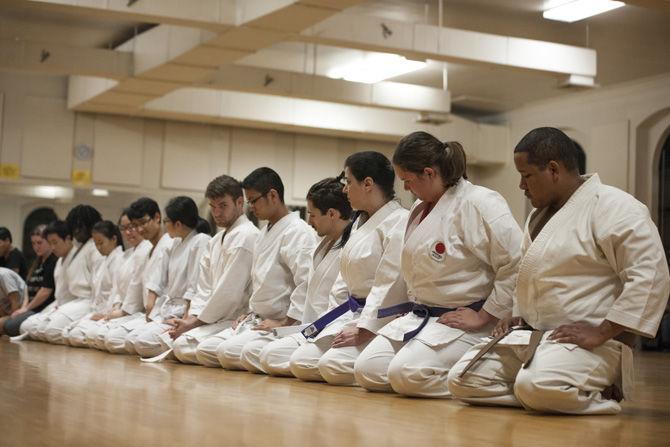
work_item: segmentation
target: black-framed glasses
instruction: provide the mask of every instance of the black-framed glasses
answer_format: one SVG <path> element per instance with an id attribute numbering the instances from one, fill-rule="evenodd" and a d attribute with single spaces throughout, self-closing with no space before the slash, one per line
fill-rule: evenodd
<path id="1" fill-rule="evenodd" d="M 260 199 L 264 197 L 269 193 L 267 192 L 265 192 L 257 197 L 246 201 L 247 205 L 252 206 Z"/>

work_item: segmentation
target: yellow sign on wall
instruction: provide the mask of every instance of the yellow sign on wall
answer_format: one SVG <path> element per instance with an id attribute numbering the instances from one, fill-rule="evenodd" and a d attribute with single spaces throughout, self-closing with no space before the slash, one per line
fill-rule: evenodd
<path id="1" fill-rule="evenodd" d="M 18 164 L 12 164 L 8 163 L 6 164 L 0 164 L 0 178 L 11 179 L 20 179 L 20 168 Z"/>
<path id="2" fill-rule="evenodd" d="M 91 182 L 91 172 L 88 170 L 73 170 L 71 179 L 73 184 L 77 186 L 90 186 Z"/>

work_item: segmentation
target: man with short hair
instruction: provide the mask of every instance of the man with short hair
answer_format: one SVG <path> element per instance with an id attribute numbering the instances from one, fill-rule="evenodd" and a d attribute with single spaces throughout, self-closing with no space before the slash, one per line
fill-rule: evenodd
<path id="1" fill-rule="evenodd" d="M 499 328 L 501 340 L 475 346 L 449 371 L 448 387 L 454 397 L 472 404 L 519 406 L 535 411 L 578 414 L 614 414 L 622 410 L 618 401 L 630 392 L 632 364 L 631 337 L 635 334 L 653 338 L 657 330 L 670 293 L 670 276 L 660 237 L 646 206 L 624 191 L 602 184 L 597 174 L 579 176 L 575 144 L 562 131 L 546 127 L 533 130 L 523 138 L 515 148 L 514 161 L 521 178 L 520 186 L 535 208 L 527 219 L 522 247 L 523 257 L 520 264 L 514 299 L 514 328 Z"/>
<path id="2" fill-rule="evenodd" d="M 144 239 L 152 244 L 153 248 L 149 251 L 147 259 L 142 270 L 129 287 L 130 291 L 139 286 L 142 290 L 142 297 L 144 312 L 138 312 L 114 320 L 110 320 L 109 327 L 105 335 L 105 347 L 110 352 L 120 354 L 124 353 L 137 354 L 134 346 L 136 339 L 129 337 L 131 333 L 145 324 L 156 300 L 161 292 L 159 285 L 163 274 L 163 257 L 172 245 L 172 239 L 168 234 L 163 232 L 161 212 L 158 203 L 153 199 L 146 197 L 142 197 L 131 204 L 128 210 L 128 216 L 133 226 Z"/>
<path id="3" fill-rule="evenodd" d="M 27 267 L 25 259 L 22 252 L 17 248 L 13 246 L 12 233 L 5 227 L 0 227 L 0 267 L 4 267 L 12 270 L 25 280 L 27 273 Z"/>
<path id="4" fill-rule="evenodd" d="M 24 320 L 20 327 L 20 334 L 27 334 L 33 340 L 47 341 L 45 332 L 46 328 L 59 306 L 72 301 L 74 298 L 69 289 L 66 271 L 72 260 L 76 252 L 73 244 L 72 231 L 65 221 L 57 220 L 47 225 L 43 233 L 44 237 L 48 242 L 52 249 L 52 253 L 58 258 L 54 271 L 54 301 L 46 307 L 40 312 Z"/>
<path id="5" fill-rule="evenodd" d="M 289 213 L 284 201 L 284 186 L 278 174 L 270 168 L 263 167 L 255 170 L 245 178 L 242 184 L 248 204 L 257 218 L 268 221 L 267 226 L 262 230 L 254 248 L 252 272 L 252 293 L 249 303 L 250 312 L 242 314 L 231 327 L 205 340 L 198 345 L 196 355 L 199 363 L 208 366 L 221 366 L 227 369 L 245 369 L 240 362 L 241 351 L 246 343 L 259 337 L 277 327 L 290 325 L 301 319 L 305 302 L 308 275 L 312 252 L 316 244 L 315 232 L 295 213 Z"/>
<path id="6" fill-rule="evenodd" d="M 198 364 L 196 353 L 197 345 L 210 336 L 229 328 L 236 317 L 247 312 L 251 288 L 251 273 L 253 249 L 260 231 L 251 223 L 244 213 L 244 198 L 241 184 L 231 176 L 223 175 L 212 180 L 207 187 L 205 195 L 217 227 L 225 228 L 213 237 L 199 262 L 200 269 L 197 283 L 190 285 L 185 297 L 190 301 L 188 315 L 183 318 L 169 320 L 165 323 L 173 325 L 169 333 L 174 340 L 173 351 L 176 358 L 183 363 Z"/>

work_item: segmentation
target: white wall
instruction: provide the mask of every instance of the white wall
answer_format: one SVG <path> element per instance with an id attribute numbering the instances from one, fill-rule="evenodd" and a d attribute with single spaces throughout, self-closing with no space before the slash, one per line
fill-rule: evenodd
<path id="1" fill-rule="evenodd" d="M 649 207 L 653 218 L 657 218 L 656 196 L 658 152 L 670 128 L 670 74 L 648 79 L 580 93 L 523 107 L 499 117 L 496 122 L 506 124 L 509 128 L 510 139 L 508 149 L 511 154 L 515 145 L 526 133 L 534 128 L 544 126 L 558 127 L 581 144 L 587 155 L 587 172 L 598 172 L 603 182 L 630 192 Z M 491 170 L 477 167 L 478 178 L 482 184 L 497 190 L 505 196 L 518 220 L 522 222 L 529 210 L 525 199 L 518 187 L 519 177 L 510 163 L 506 169 Z"/>
<path id="2" fill-rule="evenodd" d="M 341 171 L 344 160 L 351 153 L 366 149 L 378 150 L 390 156 L 394 148 L 392 143 L 378 142 L 201 124 L 106 115 L 74 113 L 65 109 L 66 79 L 31 75 L 0 74 L 0 91 L 4 97 L 3 120 L 0 129 L 0 163 L 20 166 L 19 179 L 0 178 L 0 225 L 8 226 L 18 240 L 21 236 L 23 219 L 31 209 L 31 205 L 48 205 L 54 201 L 31 198 L 17 186 L 37 185 L 76 186 L 75 197 L 54 205 L 62 218 L 75 203 L 89 203 L 99 208 L 105 218 L 115 220 L 120 210 L 142 194 L 153 197 L 163 206 L 171 196 L 186 194 L 203 204 L 203 192 L 208 182 L 217 175 L 228 174 L 240 179 L 259 166 L 268 166 L 278 171 L 285 183 L 285 199 L 288 205 L 304 205 L 307 189 L 315 182 L 327 176 L 336 176 Z M 110 197 L 102 199 L 89 195 L 93 186 L 110 190 Z M 412 200 L 406 192 L 398 191 L 404 203 L 408 207 Z M 81 152 L 84 147 L 94 150 L 90 158 Z M 89 185 L 79 183 L 89 177 Z"/>

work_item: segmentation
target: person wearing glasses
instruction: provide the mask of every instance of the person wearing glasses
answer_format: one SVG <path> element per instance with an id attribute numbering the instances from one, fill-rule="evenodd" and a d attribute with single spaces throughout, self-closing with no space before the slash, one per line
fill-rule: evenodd
<path id="1" fill-rule="evenodd" d="M 87 343 L 87 333 L 93 329 L 112 307 L 111 295 L 114 279 L 118 272 L 123 259 L 123 240 L 117 225 L 110 221 L 102 221 L 95 224 L 92 229 L 92 238 L 98 251 L 104 259 L 93 273 L 92 280 L 93 291 L 90 312 L 81 319 L 63 331 L 68 345 L 75 347 L 89 347 Z"/>
<path id="2" fill-rule="evenodd" d="M 123 299 L 122 312 L 130 314 L 119 319 L 119 321 L 111 325 L 105 336 L 105 348 L 110 352 L 118 354 L 137 354 L 134 348 L 134 340 L 129 340 L 129 335 L 148 321 L 148 315 L 157 297 L 150 289 L 157 290 L 163 274 L 162 265 L 164 256 L 173 243 L 170 235 L 163 231 L 161 213 L 157 202 L 147 197 L 142 197 L 131 204 L 127 213 L 132 226 L 143 239 L 152 245 L 145 262 L 138 262 L 137 269 L 128 288 L 127 294 Z M 136 300 L 137 288 L 141 290 L 141 304 Z"/>
<path id="3" fill-rule="evenodd" d="M 173 238 L 171 247 L 164 254 L 160 268 L 162 275 L 157 284 L 148 283 L 146 286 L 149 291 L 150 297 L 147 307 L 147 322 L 132 332 L 128 338 L 133 344 L 135 351 L 143 358 L 155 357 L 172 348 L 172 340 L 167 332 L 174 326 L 171 320 L 186 317 L 190 304 L 189 290 L 196 284 L 199 273 L 200 262 L 211 239 L 208 225 L 202 228 L 208 233 L 199 233 L 196 229 L 201 221 L 196 203 L 190 197 L 179 196 L 170 200 L 166 206 L 164 222 L 167 233 Z"/>
<path id="4" fill-rule="evenodd" d="M 343 190 L 341 180 L 343 176 L 336 178 L 327 178 L 314 184 L 307 193 L 308 222 L 322 239 L 312 255 L 312 262 L 309 274 L 305 306 L 300 322 L 311 322 L 327 310 L 330 290 L 339 274 L 340 254 L 350 234 L 348 230 L 352 212 L 351 206 Z M 291 376 L 289 361 L 291 354 L 307 340 L 300 331 L 303 326 L 289 326 L 282 329 L 282 333 L 271 333 L 247 343 L 242 350 L 241 362 L 247 371 L 282 376 Z"/>
<path id="5" fill-rule="evenodd" d="M 241 183 L 229 176 L 223 175 L 214 179 L 208 184 L 205 194 L 213 217 L 217 227 L 224 228 L 211 239 L 200 261 L 200 270 L 197 283 L 191 285 L 185 296 L 191 302 L 187 316 L 167 321 L 173 326 L 169 331 L 170 337 L 174 340 L 173 351 L 176 358 L 182 363 L 197 364 L 197 345 L 208 337 L 230 327 L 236 317 L 247 311 L 251 288 L 251 273 L 253 249 L 260 232 L 249 220 L 244 213 L 244 198 Z"/>
<path id="6" fill-rule="evenodd" d="M 351 205 L 356 212 L 352 227 L 351 236 L 341 251 L 340 276 L 332 288 L 329 310 L 303 331 L 308 341 L 296 350 L 290 358 L 290 369 L 294 376 L 303 380 L 325 381 L 333 385 L 354 385 L 354 361 L 388 319 L 377 319 L 377 309 L 407 300 L 406 288 L 399 267 L 403 233 L 408 213 L 395 198 L 394 183 L 395 175 L 389 159 L 379 152 L 365 151 L 353 154 L 346 159 L 344 168 L 345 178 L 344 190 Z"/>
<path id="7" fill-rule="evenodd" d="M 244 312 L 234 321 L 232 326 L 205 340 L 198 345 L 196 354 L 200 363 L 209 366 L 221 366 L 226 369 L 244 370 L 239 358 L 245 343 L 263 336 L 276 327 L 291 325 L 300 320 L 304 308 L 311 255 L 316 245 L 316 234 L 296 213 L 289 213 L 284 201 L 284 186 L 280 177 L 274 170 L 263 166 L 249 174 L 242 183 L 248 205 L 259 220 L 265 220 L 269 223 L 261 231 L 253 251 L 252 282 L 252 294 L 249 301 L 249 312 Z"/>
<path id="8" fill-rule="evenodd" d="M 127 207 L 123 211 L 119 221 L 119 229 L 127 248 L 123 254 L 123 259 L 114 278 L 109 298 L 112 308 L 102 316 L 90 330 L 86 331 L 86 343 L 89 347 L 106 351 L 105 338 L 111 328 L 128 321 L 135 315 L 141 316 L 144 308 L 142 294 L 142 274 L 152 247 L 151 243 L 143 238 L 132 224 L 128 216 L 130 211 Z M 125 353 L 125 345 L 119 348 Z"/>

